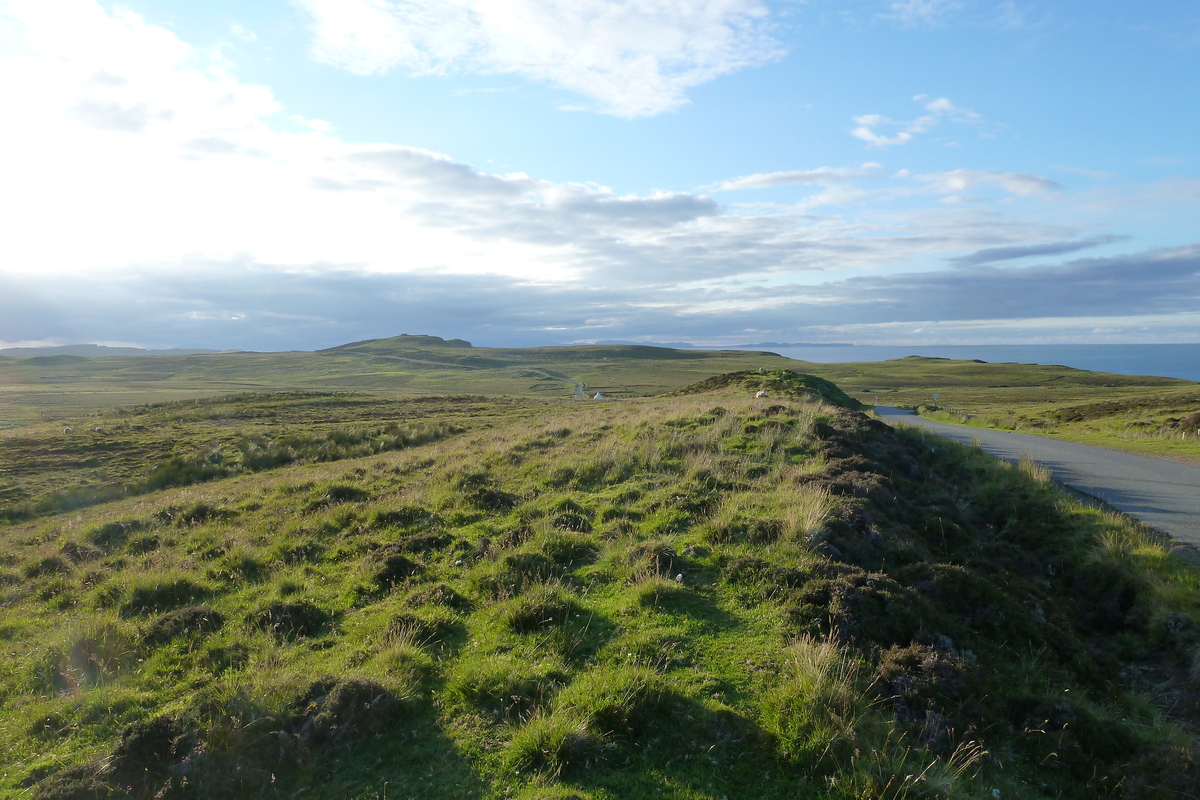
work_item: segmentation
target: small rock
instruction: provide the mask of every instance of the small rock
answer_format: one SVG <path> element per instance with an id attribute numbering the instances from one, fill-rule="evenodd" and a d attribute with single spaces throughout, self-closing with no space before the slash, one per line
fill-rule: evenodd
<path id="1" fill-rule="evenodd" d="M 821 554 L 834 559 L 842 557 L 842 551 L 838 547 L 827 541 L 820 543 L 817 549 Z"/>

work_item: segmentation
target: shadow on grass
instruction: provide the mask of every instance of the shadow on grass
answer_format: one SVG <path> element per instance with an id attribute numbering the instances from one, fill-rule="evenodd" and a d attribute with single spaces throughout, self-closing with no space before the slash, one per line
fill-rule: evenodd
<path id="1" fill-rule="evenodd" d="M 68 767 L 46 776 L 31 775 L 26 783 L 38 800 L 73 800 L 77 798 L 176 798 L 180 800 L 235 797 L 250 800 L 302 796 L 310 798 L 400 797 L 479 798 L 487 788 L 473 772 L 468 760 L 442 731 L 430 702 L 394 694 L 373 681 L 348 679 L 316 681 L 287 710 L 277 713 L 235 698 L 220 704 L 206 724 L 168 714 L 136 722 L 124 728 L 113 752 L 90 763 Z"/>
<path id="2" fill-rule="evenodd" d="M 775 798 L 803 796 L 805 788 L 812 789 L 802 775 L 781 765 L 775 754 L 771 737 L 753 720 L 729 708 L 681 696 L 662 679 L 630 688 L 627 673 L 637 678 L 637 669 L 617 668 L 610 672 L 617 679 L 607 682 L 603 676 L 582 687 L 568 687 L 555 701 L 556 709 L 518 734 L 510 747 L 510 766 L 535 774 L 531 784 L 587 797 L 653 798 L 668 796 L 707 798 L 738 797 Z M 560 796 L 533 788 L 522 797 Z"/>

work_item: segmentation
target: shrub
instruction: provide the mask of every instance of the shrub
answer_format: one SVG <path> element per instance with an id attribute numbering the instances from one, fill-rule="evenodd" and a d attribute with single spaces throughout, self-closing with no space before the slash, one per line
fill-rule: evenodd
<path id="1" fill-rule="evenodd" d="M 765 729 L 775 737 L 780 754 L 789 761 L 825 771 L 847 762 L 859 745 L 859 729 L 868 704 L 860 684 L 859 667 L 854 655 L 840 647 L 834 640 L 803 637 L 787 648 L 782 680 L 764 695 L 762 720 Z"/>
<path id="2" fill-rule="evenodd" d="M 247 620 L 254 626 L 271 632 L 281 639 L 293 639 L 301 637 L 314 637 L 320 635 L 325 627 L 332 621 L 332 614 L 307 601 L 275 601 L 252 613 Z"/>
<path id="3" fill-rule="evenodd" d="M 129 796 L 125 792 L 111 786 L 105 781 L 106 766 L 98 761 L 89 763 L 69 766 L 55 772 L 39 781 L 34 787 L 32 796 L 33 800 L 116 800 Z"/>
<path id="4" fill-rule="evenodd" d="M 370 680 L 349 678 L 345 679 L 325 679 L 312 683 L 300 700 L 301 715 L 292 726 L 302 741 L 309 740 L 318 744 L 329 742 L 344 742 L 365 737 L 395 722 L 403 714 L 404 706 L 402 699 L 378 683 Z"/>
<path id="5" fill-rule="evenodd" d="M 472 606 L 471 602 L 452 588 L 444 584 L 438 584 L 431 587 L 421 589 L 410 595 L 407 599 L 408 604 L 412 606 L 421 606 L 426 605 L 443 606 L 461 612 L 470 610 Z"/>
<path id="6" fill-rule="evenodd" d="M 159 612 L 181 606 L 192 604 L 211 596 L 214 592 L 212 587 L 196 582 L 184 574 L 165 574 L 143 578 L 133 584 L 128 592 L 128 598 L 121 608 L 124 614 L 140 614 L 150 612 Z"/>
<path id="7" fill-rule="evenodd" d="M 461 636 L 466 630 L 461 622 L 444 609 L 434 608 L 419 614 L 402 612 L 393 617 L 388 624 L 389 634 L 410 638 L 415 644 L 422 645 L 444 643 Z"/>
<path id="8" fill-rule="evenodd" d="M 205 459 L 190 459 L 179 456 L 175 456 L 164 462 L 152 471 L 143 484 L 145 490 L 154 490 L 203 482 L 230 475 L 233 471 L 228 467 L 213 463 Z"/>
<path id="9" fill-rule="evenodd" d="M 550 558 L 543 554 L 534 552 L 518 552 L 508 554 L 498 562 L 487 562 L 474 569 L 468 577 L 468 583 L 474 593 L 490 599 L 497 599 L 513 596 L 531 585 L 538 584 L 557 577 L 560 570 Z"/>
<path id="10" fill-rule="evenodd" d="M 59 555 L 48 555 L 31 564 L 28 564 L 23 571 L 26 578 L 35 578 L 50 575 L 64 574 L 71 570 L 71 565 L 66 559 Z"/>
<path id="11" fill-rule="evenodd" d="M 373 513 L 367 525 L 372 528 L 381 528 L 396 527 L 400 528 L 419 527 L 426 527 L 434 525 L 440 521 L 436 514 L 420 506 L 402 506 L 385 511 L 380 510 Z"/>
<path id="12" fill-rule="evenodd" d="M 442 699 L 451 707 L 464 707 L 486 714 L 494 719 L 512 722 L 528 717 L 534 710 L 549 700 L 565 681 L 566 673 L 562 665 L 549 661 L 529 658 L 517 653 L 471 653 L 456 664 L 446 683 Z"/>
<path id="13" fill-rule="evenodd" d="M 145 525 L 139 521 L 129 520 L 105 523 L 91 530 L 87 535 L 90 542 L 106 550 L 113 550 L 122 546 L 131 532 L 141 531 Z"/>
<path id="14" fill-rule="evenodd" d="M 669 605 L 675 602 L 689 597 L 691 593 L 681 582 L 653 573 L 646 573 L 640 579 L 636 580 L 630 590 L 635 603 L 643 607 L 654 607 L 662 605 Z"/>
<path id="15" fill-rule="evenodd" d="M 928 625 L 935 625 L 941 617 L 931 603 L 912 588 L 904 586 L 886 575 L 851 568 L 830 578 L 815 578 L 805 583 L 800 593 L 799 602 L 788 609 L 787 616 L 803 632 L 826 634 L 888 646 L 907 643 Z"/>
<path id="16" fill-rule="evenodd" d="M 501 610 L 500 615 L 504 623 L 515 632 L 524 634 L 548 630 L 563 624 L 578 607 L 573 598 L 557 587 L 542 586 L 512 600 Z"/>
<path id="17" fill-rule="evenodd" d="M 563 713 L 586 720 L 589 729 L 607 740 L 618 738 L 635 738 L 651 730 L 667 728 L 670 723 L 671 695 L 662 677 L 645 668 L 633 666 L 598 666 L 584 673 L 560 692 L 554 703 L 556 713 Z"/>
<path id="18" fill-rule="evenodd" d="M 683 560 L 669 543 L 660 538 L 636 543 L 628 552 L 628 559 L 631 566 L 638 572 L 649 572 L 660 576 L 671 577 L 683 571 L 684 567 Z"/>
<path id="19" fill-rule="evenodd" d="M 162 643 L 179 636 L 211 633 L 220 629 L 224 623 L 224 615 L 208 606 L 199 605 L 185 607 L 166 613 L 154 621 L 147 630 L 145 636 L 146 641 L 153 643 Z"/>
<path id="20" fill-rule="evenodd" d="M 414 553 L 420 553 L 441 552 L 451 550 L 461 544 L 451 534 L 429 533 L 410 535 L 396 542 L 392 546 L 397 552 Z"/>
<path id="21" fill-rule="evenodd" d="M 117 744 L 112 755 L 117 769 L 121 771 L 140 771 L 160 766 L 164 763 L 182 758 L 190 751 L 195 740 L 195 735 L 187 724 L 171 715 L 162 715 L 149 719 L 139 720 L 129 724 L 121 730 Z"/>
<path id="22" fill-rule="evenodd" d="M 422 568 L 420 564 L 396 552 L 390 548 L 384 548 L 372 556 L 372 561 L 374 565 L 372 573 L 372 581 L 379 590 L 385 592 L 390 591 L 398 584 L 419 573 Z"/>
<path id="23" fill-rule="evenodd" d="M 557 776 L 569 767 L 602 760 L 606 749 L 604 741 L 589 729 L 585 719 L 562 714 L 553 714 L 534 718 L 515 733 L 506 750 L 505 759 L 509 766 L 518 770 L 544 771 Z"/>
<path id="24" fill-rule="evenodd" d="M 370 498 L 369 493 L 360 487 L 347 484 L 334 484 L 327 487 L 325 491 L 311 499 L 306 506 L 306 510 L 310 512 L 338 504 L 364 502 Z"/>

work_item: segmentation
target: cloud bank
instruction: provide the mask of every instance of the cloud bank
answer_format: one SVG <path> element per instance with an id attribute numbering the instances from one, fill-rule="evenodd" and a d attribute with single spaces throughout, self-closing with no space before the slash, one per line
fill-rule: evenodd
<path id="1" fill-rule="evenodd" d="M 109 340 L 161 345 L 200 340 L 209 346 L 260 349 L 318 348 L 363 338 L 417 331 L 464 337 L 481 344 L 556 344 L 567 340 L 680 338 L 701 342 L 738 342 L 764 333 L 820 340 L 834 334 L 871 342 L 912 335 L 924 326 L 970 329 L 977 335 L 1002 336 L 1022 320 L 1057 321 L 1058 326 L 1088 329 L 1101 320 L 1111 328 L 1137 333 L 1149 319 L 1184 331 L 1197 325 L 1200 296 L 1200 249 L 1200 245 L 1015 269 L 984 268 L 946 273 L 911 273 L 843 279 L 822 284 L 662 285 L 649 295 L 645 287 L 532 283 L 503 276 L 366 274 L 356 270 L 332 269 L 311 273 L 281 272 L 273 266 L 245 261 L 197 261 L 168 276 L 149 270 L 128 272 L 121 281 L 91 278 L 65 285 L 0 279 L 0 315 L 6 320 L 3 341 L 33 340 L 53 318 L 58 341 L 80 341 L 105 330 Z"/>
<path id="2" fill-rule="evenodd" d="M 269 88 L 242 81 L 219 53 L 202 51 L 129 11 L 108 12 L 90 0 L 10 0 L 0 11 L 0 33 L 13 54 L 0 62 L 0 103 L 10 114 L 0 133 L 0 215 L 7 229 L 0 241 L 0 341 L 126 341 L 155 347 L 311 348 L 407 330 L 471 338 L 486 343 L 542 344 L 591 339 L 692 339 L 700 342 L 888 337 L 904 326 L 950 323 L 1011 337 L 1019 320 L 1138 317 L 1166 331 L 1200 305 L 1197 246 L 1153 249 L 1143 245 L 1124 255 L 1057 263 L 1056 258 L 1125 241 L 1100 227 L 1111 216 L 1179 209 L 1200 195 L 1200 182 L 1175 180 L 1140 186 L 1119 195 L 1081 194 L 1035 173 L 966 168 L 916 174 L 872 161 L 854 166 L 794 164 L 789 168 L 714 181 L 704 189 L 628 194 L 601 185 L 484 169 L 438 152 L 394 142 L 345 142 L 328 124 L 290 113 Z M 686 16 L 704 9 L 723 26 L 758 6 L 730 1 L 661 12 Z M 919 98 L 932 123 L 973 119 L 948 100 Z M 392 15 L 395 4 L 381 0 L 370 8 Z M 753 201 L 769 189 L 773 203 Z"/>

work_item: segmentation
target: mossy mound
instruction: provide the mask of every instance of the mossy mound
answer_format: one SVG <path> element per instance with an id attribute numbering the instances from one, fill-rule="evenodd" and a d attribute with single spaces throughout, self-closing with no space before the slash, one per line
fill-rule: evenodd
<path id="1" fill-rule="evenodd" d="M 711 392 L 732 387 L 745 389 L 753 394 L 763 390 L 769 396 L 797 400 L 815 400 L 851 410 L 862 410 L 867 407 L 848 395 L 833 382 L 816 376 L 784 369 L 732 372 L 714 376 L 670 393 L 669 396 L 687 395 Z"/>

